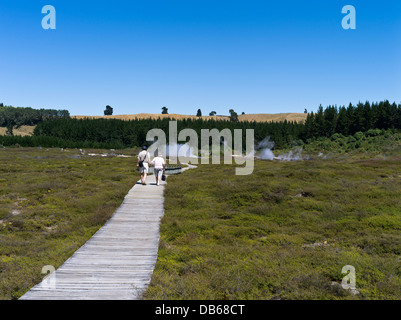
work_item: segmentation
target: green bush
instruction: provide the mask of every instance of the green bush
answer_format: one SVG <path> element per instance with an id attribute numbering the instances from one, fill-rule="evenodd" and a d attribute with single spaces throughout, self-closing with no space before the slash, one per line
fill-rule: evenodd
<path id="1" fill-rule="evenodd" d="M 378 136 L 382 134 L 382 130 L 378 129 L 371 129 L 366 132 L 366 136 L 368 136 L 373 137 Z"/>
<path id="2" fill-rule="evenodd" d="M 333 141 L 335 141 L 339 139 L 344 138 L 344 137 L 343 135 L 339 133 L 336 133 L 332 135 L 330 139 Z"/>
<path id="3" fill-rule="evenodd" d="M 356 142 L 356 140 L 354 136 L 349 136 L 348 139 L 348 144 L 351 144 Z"/>
<path id="4" fill-rule="evenodd" d="M 355 133 L 355 136 L 354 134 L 355 139 L 360 140 L 362 140 L 365 136 L 363 132 L 359 131 L 360 132 Z"/>

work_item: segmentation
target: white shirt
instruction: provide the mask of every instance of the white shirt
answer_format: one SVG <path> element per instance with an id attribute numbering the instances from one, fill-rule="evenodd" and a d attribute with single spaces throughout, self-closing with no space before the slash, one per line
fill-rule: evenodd
<path id="1" fill-rule="evenodd" d="M 163 169 L 163 165 L 165 165 L 165 162 L 163 158 L 161 157 L 156 157 L 152 160 L 152 164 L 154 164 L 155 169 Z"/>

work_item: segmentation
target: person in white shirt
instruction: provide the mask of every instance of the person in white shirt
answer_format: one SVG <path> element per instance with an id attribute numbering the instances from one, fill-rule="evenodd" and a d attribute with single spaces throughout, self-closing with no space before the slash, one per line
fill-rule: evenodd
<path id="1" fill-rule="evenodd" d="M 141 175 L 140 177 L 142 186 L 143 185 L 146 185 L 146 181 L 148 172 L 149 171 L 150 155 L 148 151 L 146 146 L 142 147 L 142 151 L 139 153 L 138 158 L 137 166 Z"/>
<path id="2" fill-rule="evenodd" d="M 161 154 L 159 153 L 157 157 L 154 158 L 151 162 L 154 166 L 154 172 L 156 180 L 156 184 L 157 186 L 161 183 L 160 182 L 162 175 L 165 171 L 165 161 Z"/>

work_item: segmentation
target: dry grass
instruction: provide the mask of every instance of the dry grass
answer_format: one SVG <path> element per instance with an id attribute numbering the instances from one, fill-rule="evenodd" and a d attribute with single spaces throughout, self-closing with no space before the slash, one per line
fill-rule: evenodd
<path id="1" fill-rule="evenodd" d="M 239 118 L 240 121 L 246 121 L 267 122 L 278 122 L 287 120 L 288 121 L 304 122 L 306 118 L 307 114 L 303 113 L 281 113 L 277 114 L 250 114 L 240 115 Z"/>
<path id="2" fill-rule="evenodd" d="M 306 114 L 302 113 L 281 113 L 279 114 L 247 114 L 238 116 L 239 121 L 245 121 L 268 122 L 274 121 L 277 122 L 286 120 L 289 121 L 294 121 L 301 122 L 306 119 Z M 198 117 L 194 115 L 168 114 L 157 114 L 141 113 L 139 114 L 123 115 L 101 116 L 71 116 L 78 119 L 86 118 L 95 119 L 104 118 L 108 118 L 125 120 L 144 119 L 156 119 L 171 118 L 176 120 L 189 119 L 197 119 Z M 229 120 L 229 116 L 202 116 L 201 118 L 205 120 L 213 119 L 224 120 Z"/>
<path id="3" fill-rule="evenodd" d="M 26 136 L 29 135 L 29 136 L 33 134 L 33 129 L 34 131 L 35 126 L 21 126 L 20 128 L 16 129 L 13 130 L 14 135 Z M 0 135 L 5 135 L 7 130 L 5 127 L 0 127 Z"/>

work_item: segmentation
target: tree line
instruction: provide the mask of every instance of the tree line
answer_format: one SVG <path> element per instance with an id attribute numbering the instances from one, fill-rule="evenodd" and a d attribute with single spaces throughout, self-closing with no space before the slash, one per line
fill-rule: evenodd
<path id="1" fill-rule="evenodd" d="M 274 122 L 239 121 L 232 110 L 229 120 L 210 119 L 206 120 L 202 118 L 177 120 L 177 126 L 178 132 L 187 128 L 195 129 L 200 140 L 202 129 L 215 129 L 219 130 L 228 129 L 233 133 L 234 129 L 242 129 L 243 135 L 243 141 L 245 145 L 245 135 L 246 129 L 254 129 L 255 142 L 261 141 L 269 136 L 271 141 L 275 141 L 275 149 L 281 149 L 304 144 L 321 137 L 330 137 L 335 134 L 341 134 L 345 136 L 353 135 L 359 132 L 365 132 L 371 129 L 388 129 L 401 130 L 401 104 L 391 103 L 387 100 L 382 102 L 372 103 L 367 102 L 342 107 L 330 106 L 324 108 L 320 106 L 317 111 L 308 113 L 306 121 L 302 123 L 290 121 Z M 145 140 L 147 132 L 152 129 L 162 129 L 168 138 L 170 118 L 156 119 L 123 120 L 113 119 L 76 119 L 58 116 L 49 118 L 38 123 L 34 131 L 34 137 L 42 137 L 42 142 L 46 141 L 43 137 L 51 137 L 55 139 L 48 139 L 48 144 L 42 146 L 51 147 L 51 143 L 58 144 L 52 146 L 68 147 L 67 144 L 75 146 L 101 145 L 116 149 L 142 146 L 151 144 Z M 30 140 L 30 144 L 35 144 L 34 140 Z"/>
<path id="2" fill-rule="evenodd" d="M 70 115 L 68 110 L 44 109 L 35 109 L 28 107 L 20 107 L 4 106 L 1 102 L 0 107 L 0 127 L 7 127 L 7 135 L 13 135 L 13 130 L 25 125 L 33 126 L 45 120 L 59 118 L 69 118 Z"/>
<path id="3" fill-rule="evenodd" d="M 162 129 L 166 134 L 167 142 L 169 139 L 169 122 L 174 119 L 167 118 L 159 119 L 120 120 L 118 119 L 78 119 L 70 118 L 68 119 L 54 119 L 42 122 L 37 125 L 34 131 L 34 136 L 48 136 L 70 141 L 76 143 L 80 142 L 84 143 L 91 142 L 113 144 L 129 148 L 152 144 L 146 140 L 147 132 L 152 129 Z M 196 131 L 200 140 L 202 129 L 216 129 L 220 131 L 224 129 L 229 129 L 233 134 L 235 129 L 242 129 L 243 135 L 243 142 L 245 146 L 246 129 L 254 129 L 255 137 L 256 140 L 262 140 L 268 135 L 275 139 L 280 147 L 293 142 L 292 141 L 298 137 L 302 128 L 302 124 L 287 121 L 274 123 L 246 122 L 235 122 L 227 120 L 218 120 L 213 119 L 207 120 L 199 118 L 197 119 L 183 119 L 177 121 L 177 128 L 178 132 L 184 129 L 190 128 Z"/>
<path id="4" fill-rule="evenodd" d="M 339 108 L 335 106 L 329 106 L 324 109 L 320 105 L 316 113 L 311 112 L 307 116 L 301 137 L 304 140 L 321 137 L 330 137 L 336 133 L 346 136 L 355 134 L 358 132 L 365 132 L 371 129 L 401 129 L 401 104 L 391 103 L 387 100 L 375 103 L 366 102 L 364 103 L 359 103 L 355 106 L 351 104 L 347 107 L 343 106 Z"/>
<path id="5" fill-rule="evenodd" d="M 169 122 L 174 119 L 167 118 L 159 119 L 150 119 L 130 120 L 126 121 L 117 119 L 71 119 L 54 119 L 42 122 L 37 125 L 34 131 L 34 136 L 46 136 L 53 137 L 78 143 L 80 142 L 85 143 L 92 142 L 113 144 L 117 148 L 122 145 L 128 148 L 141 146 L 150 144 L 146 139 L 147 132 L 152 129 L 162 129 L 166 134 L 167 142 L 169 139 Z M 241 129 L 243 133 L 243 142 L 245 146 L 246 129 L 254 129 L 255 139 L 257 141 L 263 140 L 268 135 L 276 142 L 276 146 L 281 148 L 291 144 L 299 137 L 302 132 L 303 124 L 299 123 L 286 121 L 282 122 L 263 123 L 259 122 L 235 122 L 227 120 L 219 120 L 215 119 L 205 120 L 200 118 L 198 119 L 185 119 L 177 121 L 177 128 L 178 132 L 186 128 L 190 128 L 196 131 L 200 140 L 202 129 L 216 129 L 220 131 L 224 129 L 229 129 L 233 135 L 235 129 Z"/>

